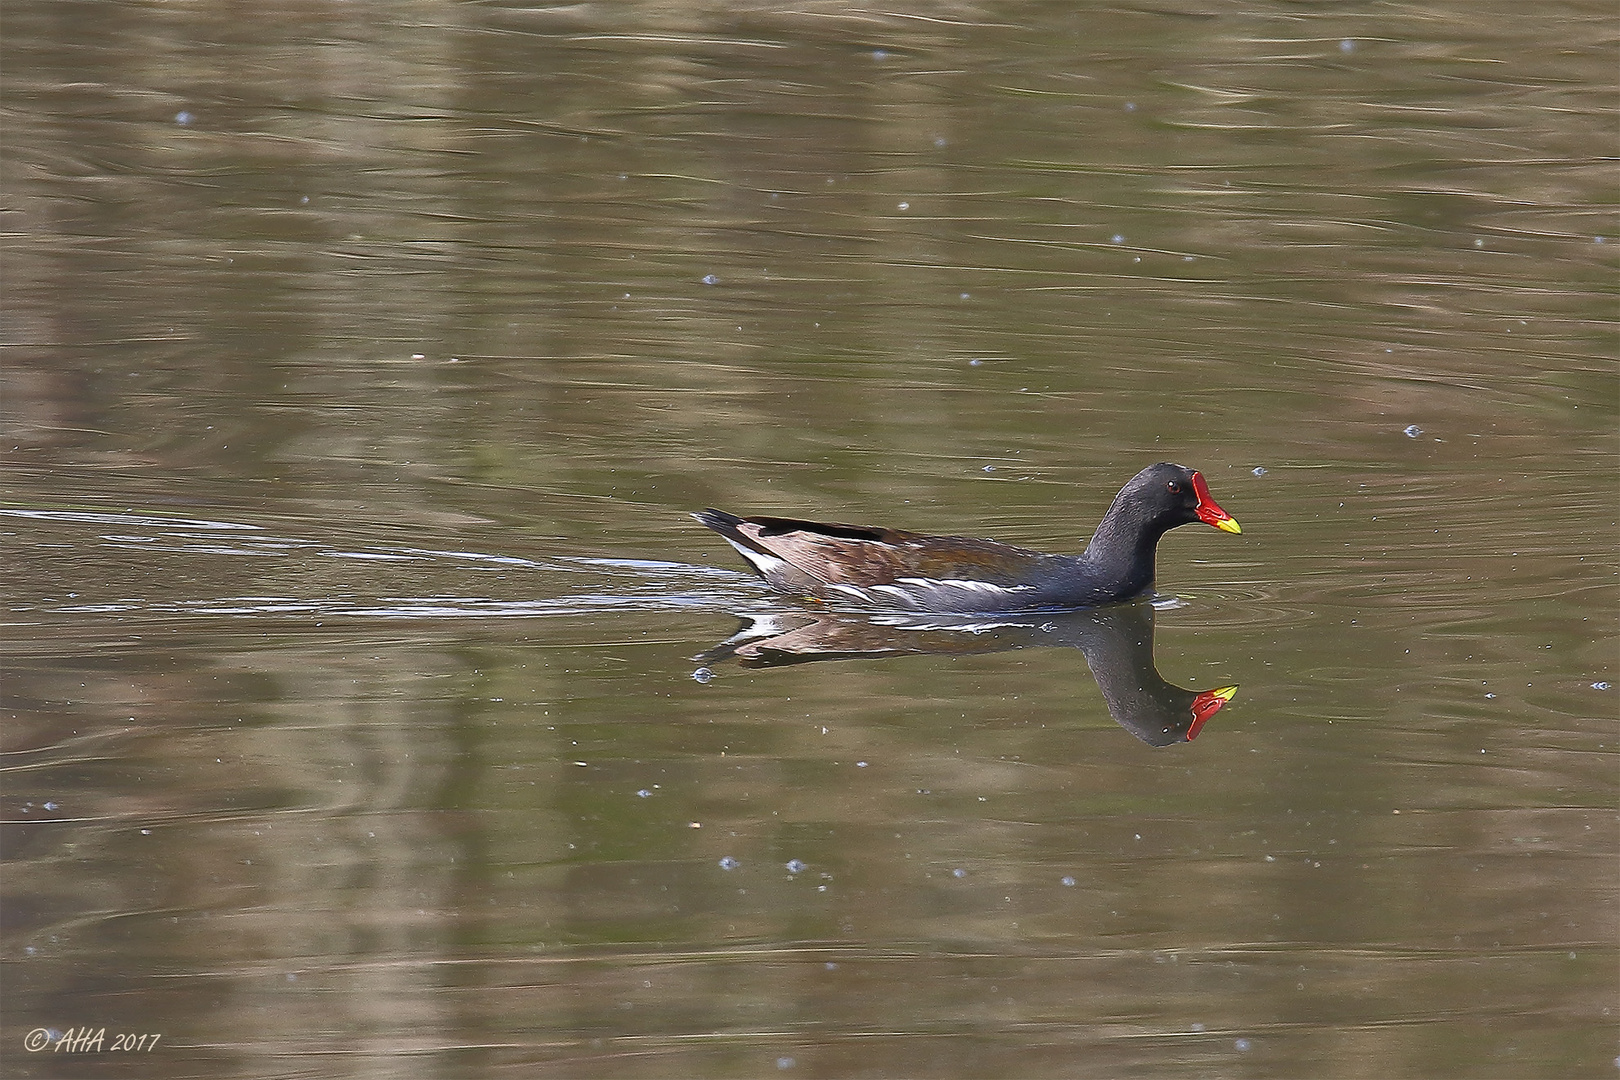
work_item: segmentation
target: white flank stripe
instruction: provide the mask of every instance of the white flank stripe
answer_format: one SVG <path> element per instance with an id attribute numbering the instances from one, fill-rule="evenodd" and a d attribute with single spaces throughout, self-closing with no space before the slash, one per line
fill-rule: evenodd
<path id="1" fill-rule="evenodd" d="M 845 584 L 830 584 L 824 586 L 829 590 L 834 590 L 864 602 L 872 602 L 872 597 L 863 589 Z"/>
<path id="2" fill-rule="evenodd" d="M 896 578 L 898 582 L 930 589 L 955 589 L 965 591 L 976 591 L 998 593 L 1006 593 L 1031 590 L 1033 586 L 1026 584 L 1003 586 L 988 582 L 968 579 L 946 579 Z"/>
<path id="3" fill-rule="evenodd" d="M 913 606 L 917 603 L 916 597 L 906 589 L 893 584 L 879 584 L 871 587 L 870 592 L 882 592 L 893 596 Z"/>

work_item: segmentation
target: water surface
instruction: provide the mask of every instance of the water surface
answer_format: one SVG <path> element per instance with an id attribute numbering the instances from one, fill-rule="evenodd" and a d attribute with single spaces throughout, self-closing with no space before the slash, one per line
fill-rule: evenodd
<path id="1" fill-rule="evenodd" d="M 23 1 L 8 8 L 3 493 L 5 917 L 0 1059 L 8 1076 L 85 1076 L 1614 1076 L 1616 1056 L 1616 454 L 1613 13 L 1609 5 L 1336 7 L 961 5 L 882 15 L 842 8 L 301 4 L 266 10 Z M 1191 740 L 1155 746 L 1124 722 L 1093 625 L 922 631 L 842 660 L 753 667 L 711 652 L 745 623 L 785 611 L 688 512 L 709 505 L 970 534 L 1075 552 L 1124 478 L 1164 458 L 1200 468 L 1244 535 L 1187 527 L 1162 543 L 1158 601 L 1152 619 L 1151 671 L 1174 688 L 1240 688 Z M 162 1036 L 153 1050 L 29 1051 L 27 1037 L 86 1029 Z"/>

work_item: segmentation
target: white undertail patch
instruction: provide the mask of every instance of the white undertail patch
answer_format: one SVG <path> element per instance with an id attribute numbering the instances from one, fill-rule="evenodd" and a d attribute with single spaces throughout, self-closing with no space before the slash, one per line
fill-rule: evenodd
<path id="1" fill-rule="evenodd" d="M 763 576 L 768 576 L 782 568 L 790 567 L 786 561 L 746 546 L 728 537 L 722 537 L 728 543 Z"/>

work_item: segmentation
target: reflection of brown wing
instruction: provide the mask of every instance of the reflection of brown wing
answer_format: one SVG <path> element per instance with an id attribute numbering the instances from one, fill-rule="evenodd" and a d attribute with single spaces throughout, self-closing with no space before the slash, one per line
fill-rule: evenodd
<path id="1" fill-rule="evenodd" d="M 732 652 L 743 666 L 768 666 L 833 659 L 868 658 L 906 654 L 893 633 L 863 633 L 863 626 L 832 619 L 811 617 L 799 625 L 784 629 L 770 637 L 739 643 Z"/>
<path id="2" fill-rule="evenodd" d="M 1168 683 L 1159 674 L 1153 662 L 1153 609 L 1146 603 L 1034 616 L 870 615 L 794 609 L 747 615 L 745 628 L 695 659 L 705 664 L 731 659 L 746 667 L 767 667 L 823 660 L 871 659 L 911 655 L 961 655 L 1030 647 L 1070 647 L 1082 650 L 1113 720 L 1139 739 L 1156 747 L 1196 739 L 1205 723 L 1235 695 L 1235 685 L 1197 693 Z"/>
<path id="3" fill-rule="evenodd" d="M 813 661 L 911 655 L 967 654 L 999 651 L 1013 646 L 990 633 L 931 633 L 899 628 L 861 619 L 820 612 L 796 612 L 751 616 L 751 625 L 724 642 L 693 659 L 706 664 L 733 658 L 747 667 L 775 666 Z"/>
<path id="4" fill-rule="evenodd" d="M 892 584 L 904 578 L 935 580 L 963 579 L 1008 587 L 1021 584 L 1043 556 L 1036 552 L 993 541 L 956 537 L 933 537 L 896 530 L 758 517 L 743 519 L 736 529 L 755 547 L 792 565 L 802 572 L 824 583 L 863 586 Z"/>

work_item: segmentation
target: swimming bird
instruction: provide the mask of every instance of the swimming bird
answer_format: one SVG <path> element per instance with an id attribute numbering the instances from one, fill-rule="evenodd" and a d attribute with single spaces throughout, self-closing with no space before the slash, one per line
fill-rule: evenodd
<path id="1" fill-rule="evenodd" d="M 789 596 L 881 609 L 943 613 L 1009 612 L 1087 608 L 1140 596 L 1154 589 L 1157 542 L 1168 530 L 1198 521 L 1237 535 L 1240 525 L 1213 500 L 1202 474 L 1185 466 L 1162 462 L 1139 471 L 1117 494 L 1082 555 L 1048 554 L 991 540 L 954 536 L 931 536 L 889 528 L 819 522 L 770 516 L 741 517 L 711 508 L 691 516 L 726 539 L 774 590 Z"/>

